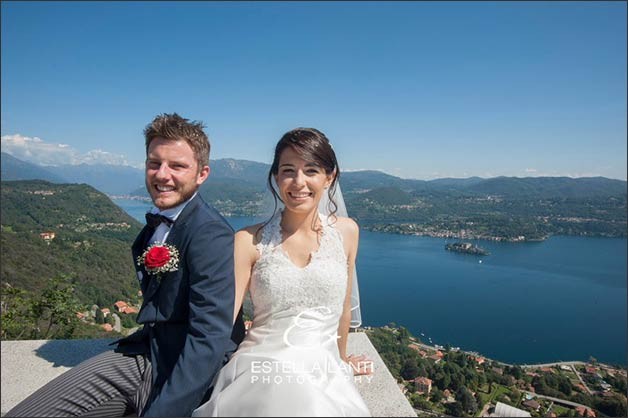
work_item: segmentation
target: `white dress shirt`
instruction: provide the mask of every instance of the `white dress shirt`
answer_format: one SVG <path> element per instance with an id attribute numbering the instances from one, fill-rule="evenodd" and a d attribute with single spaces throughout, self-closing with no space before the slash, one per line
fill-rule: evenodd
<path id="1" fill-rule="evenodd" d="M 151 209 L 151 213 L 156 214 L 160 214 L 169 218 L 174 222 L 178 217 L 186 205 L 196 196 L 197 192 L 195 192 L 193 196 L 189 199 L 175 207 L 167 209 L 160 211 L 158 208 L 154 207 Z M 165 223 L 161 223 L 155 230 L 150 240 L 149 239 L 149 244 L 152 244 L 156 242 L 165 242 L 169 234 L 171 226 Z"/>

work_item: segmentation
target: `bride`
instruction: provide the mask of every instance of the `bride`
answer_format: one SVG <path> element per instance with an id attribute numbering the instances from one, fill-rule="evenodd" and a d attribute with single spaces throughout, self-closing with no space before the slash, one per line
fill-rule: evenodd
<path id="1" fill-rule="evenodd" d="M 370 416 L 369 410 L 355 387 L 353 375 L 372 373 L 372 363 L 365 362 L 363 357 L 348 356 L 346 352 L 347 339 L 351 316 L 352 279 L 354 274 L 359 232 L 357 224 L 349 218 L 337 216 L 338 203 L 333 199 L 339 173 L 335 154 L 324 134 L 313 128 L 298 128 L 286 133 L 276 145 L 273 162 L 267 179 L 276 203 L 278 197 L 286 208 L 276 212 L 267 222 L 242 229 L 235 234 L 236 313 L 240 311 L 247 290 L 250 294 L 253 307 L 253 322 L 243 342 L 217 376 L 211 398 L 193 412 L 193 416 Z M 324 196 L 329 205 L 329 215 L 319 214 L 319 203 Z"/>

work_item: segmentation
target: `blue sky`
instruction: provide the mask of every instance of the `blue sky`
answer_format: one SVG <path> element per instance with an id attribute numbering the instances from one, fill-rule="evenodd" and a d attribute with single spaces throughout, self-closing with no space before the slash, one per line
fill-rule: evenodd
<path id="1" fill-rule="evenodd" d="M 2 150 L 24 159 L 42 163 L 121 162 L 140 165 L 144 156 L 142 129 L 157 113 L 170 112 L 205 122 L 212 144 L 212 158 L 234 158 L 270 162 L 274 145 L 284 132 L 298 126 L 313 126 L 328 134 L 344 170 L 376 169 L 407 178 L 523 176 L 596 176 L 626 179 L 627 125 L 626 2 L 122 2 L 2 2 L 1 122 Z"/>

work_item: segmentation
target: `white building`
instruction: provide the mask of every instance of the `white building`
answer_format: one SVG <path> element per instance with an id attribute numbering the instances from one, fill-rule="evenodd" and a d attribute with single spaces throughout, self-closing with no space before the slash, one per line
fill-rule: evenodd
<path id="1" fill-rule="evenodd" d="M 510 406 L 501 402 L 497 402 L 494 412 L 490 414 L 490 417 L 531 417 L 530 413 L 524 410 Z"/>

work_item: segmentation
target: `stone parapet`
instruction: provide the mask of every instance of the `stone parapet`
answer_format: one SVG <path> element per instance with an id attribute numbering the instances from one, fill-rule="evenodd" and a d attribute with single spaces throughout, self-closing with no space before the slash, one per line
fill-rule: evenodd
<path id="1" fill-rule="evenodd" d="M 114 341 L 109 339 L 98 339 L 94 340 L 26 340 L 1 342 L 1 414 L 3 415 L 14 406 L 43 385 L 82 361 L 111 348 L 108 344 Z M 348 353 L 365 354 L 374 361 L 375 374 L 369 379 L 365 376 L 357 377 L 356 382 L 358 388 L 373 416 L 390 417 L 396 416 L 407 417 L 416 415 L 387 368 L 364 332 L 349 333 L 348 346 Z"/>

